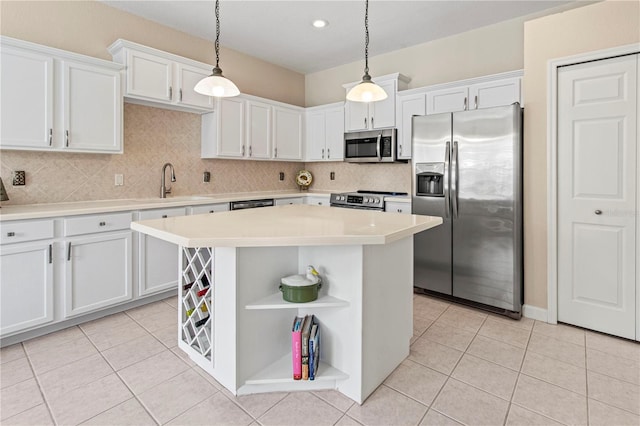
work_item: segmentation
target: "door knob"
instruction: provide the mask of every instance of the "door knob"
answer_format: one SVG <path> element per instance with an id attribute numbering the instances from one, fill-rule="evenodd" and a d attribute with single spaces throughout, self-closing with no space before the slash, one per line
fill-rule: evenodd
<path id="1" fill-rule="evenodd" d="M 594 213 L 597 215 L 601 215 L 602 213 L 602 211 L 598 209 L 597 211 L 596 209 Z"/>

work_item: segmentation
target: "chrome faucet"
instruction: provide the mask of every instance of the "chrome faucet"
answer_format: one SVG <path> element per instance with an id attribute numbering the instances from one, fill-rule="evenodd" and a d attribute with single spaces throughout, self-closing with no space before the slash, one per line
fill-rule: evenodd
<path id="1" fill-rule="evenodd" d="M 171 193 L 171 185 L 167 188 L 165 183 L 165 179 L 166 169 L 168 166 L 170 168 L 171 176 L 170 178 L 171 182 L 176 182 L 176 179 L 173 165 L 170 163 L 165 163 L 162 169 L 161 186 L 161 190 L 160 197 L 165 199 L 167 194 Z"/>

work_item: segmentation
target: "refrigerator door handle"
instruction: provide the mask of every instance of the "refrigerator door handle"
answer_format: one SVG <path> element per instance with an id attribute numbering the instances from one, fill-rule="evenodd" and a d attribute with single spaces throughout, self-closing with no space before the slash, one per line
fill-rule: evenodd
<path id="1" fill-rule="evenodd" d="M 449 219 L 450 211 L 450 198 L 449 193 L 450 181 L 450 175 L 449 171 L 451 159 L 451 152 L 450 141 L 446 141 L 445 155 L 444 168 L 444 186 L 443 190 L 444 194 L 444 217 Z"/>
<path id="2" fill-rule="evenodd" d="M 458 217 L 458 142 L 454 140 L 453 145 L 453 149 L 451 165 L 452 172 L 451 187 L 451 195 L 452 215 L 453 219 Z"/>
<path id="3" fill-rule="evenodd" d="M 381 150 L 381 141 L 382 133 L 379 133 L 377 139 L 376 149 L 376 153 L 378 160 L 378 161 L 382 161 Z"/>

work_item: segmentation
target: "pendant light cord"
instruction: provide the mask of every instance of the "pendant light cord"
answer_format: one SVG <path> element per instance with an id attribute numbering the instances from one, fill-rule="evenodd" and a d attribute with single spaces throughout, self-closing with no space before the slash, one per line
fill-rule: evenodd
<path id="1" fill-rule="evenodd" d="M 367 75 L 369 71 L 368 62 L 368 51 L 369 39 L 368 18 L 368 0 L 366 0 L 365 13 L 365 71 L 365 75 Z"/>
<path id="2" fill-rule="evenodd" d="M 219 68 L 219 42 L 220 30 L 219 9 L 219 0 L 216 0 L 215 8 L 216 22 L 216 38 L 215 42 L 216 64 L 216 68 Z"/>

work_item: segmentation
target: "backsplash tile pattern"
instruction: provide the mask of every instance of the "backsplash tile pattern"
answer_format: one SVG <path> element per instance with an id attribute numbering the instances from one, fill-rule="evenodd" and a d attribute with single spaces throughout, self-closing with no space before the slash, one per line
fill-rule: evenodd
<path id="1" fill-rule="evenodd" d="M 409 192 L 411 184 L 411 169 L 409 164 L 352 164 L 340 162 L 316 163 L 200 159 L 200 115 L 125 103 L 124 108 L 124 155 L 56 153 L 2 150 L 0 154 L 0 173 L 10 199 L 2 205 L 14 205 L 133 198 L 159 198 L 162 165 L 167 162 L 173 163 L 177 180 L 172 186 L 172 196 L 197 195 L 239 192 L 296 190 L 295 175 L 297 171 L 306 167 L 313 174 L 314 180 L 310 190 L 340 191 L 360 189 L 367 189 Z M 26 170 L 26 186 L 11 186 L 13 170 Z M 124 186 L 114 186 L 115 174 L 124 174 Z M 205 170 L 211 172 L 211 183 L 203 183 L 202 175 Z M 279 181 L 279 172 L 285 172 L 285 181 Z M 330 180 L 331 171 L 335 172 L 335 180 Z"/>
<path id="2" fill-rule="evenodd" d="M 2 150 L 0 154 L 1 175 L 10 199 L 2 204 L 13 205 L 110 199 L 149 198 L 159 197 L 161 170 L 164 163 L 171 162 L 175 169 L 177 182 L 171 183 L 173 196 L 273 190 L 297 190 L 294 180 L 295 173 L 304 167 L 303 163 L 200 159 L 200 115 L 126 103 L 124 113 L 124 155 L 76 154 Z M 25 170 L 27 186 L 11 186 L 13 170 Z M 114 186 L 115 174 L 124 174 L 124 186 Z M 211 183 L 203 183 L 202 175 L 205 170 L 211 172 Z M 285 172 L 285 181 L 279 181 L 279 172 Z"/>

